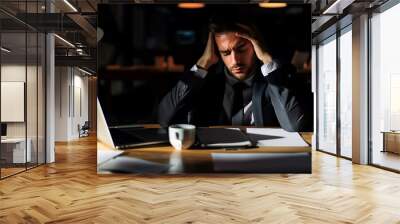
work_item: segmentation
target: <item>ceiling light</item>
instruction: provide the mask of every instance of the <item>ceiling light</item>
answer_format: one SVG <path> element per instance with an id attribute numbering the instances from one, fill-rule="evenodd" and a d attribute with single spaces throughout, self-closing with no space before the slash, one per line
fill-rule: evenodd
<path id="1" fill-rule="evenodd" d="M 10 53 L 12 51 L 4 47 L 1 47 L 1 49 L 0 47 L 1 51 L 3 51 L 7 53 Z"/>
<path id="2" fill-rule="evenodd" d="M 79 71 L 80 71 L 90 76 L 93 75 L 93 74 L 79 67 L 77 67 Z"/>
<path id="3" fill-rule="evenodd" d="M 343 13 L 343 10 L 353 3 L 356 0 L 337 0 L 327 8 L 324 10 L 322 14 L 339 14 Z"/>
<path id="4" fill-rule="evenodd" d="M 78 12 L 78 10 L 67 0 L 63 0 L 65 4 L 67 4 L 74 12 Z"/>
<path id="5" fill-rule="evenodd" d="M 330 11 L 336 7 L 337 7 L 337 6 L 340 1 L 341 0 L 338 0 L 336 1 L 325 10 L 324 11 L 322 14 L 326 14 L 331 12 Z"/>
<path id="6" fill-rule="evenodd" d="M 282 3 L 278 2 L 262 2 L 264 3 L 259 3 L 259 6 L 263 8 L 282 8 L 287 7 L 287 3 L 281 2 Z"/>
<path id="7" fill-rule="evenodd" d="M 60 36 L 56 34 L 53 35 L 58 38 L 60 40 L 69 46 L 73 48 L 75 48 L 75 45 L 74 45 L 70 42 Z"/>
<path id="8" fill-rule="evenodd" d="M 178 6 L 179 8 L 190 9 L 197 9 L 205 7 L 205 4 L 203 3 L 179 3 Z"/>
<path id="9" fill-rule="evenodd" d="M 84 43 L 79 42 L 75 42 L 74 45 L 77 47 L 81 48 L 86 47 L 82 44 Z"/>

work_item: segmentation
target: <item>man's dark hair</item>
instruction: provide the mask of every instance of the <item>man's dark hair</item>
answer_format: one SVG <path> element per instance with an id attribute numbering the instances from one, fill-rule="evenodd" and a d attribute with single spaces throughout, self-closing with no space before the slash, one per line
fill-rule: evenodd
<path id="1" fill-rule="evenodd" d="M 238 24 L 228 23 L 215 23 L 213 22 L 209 24 L 209 31 L 214 34 L 218 33 L 227 32 L 238 32 L 242 31 L 242 28 L 237 25 Z"/>
<path id="2" fill-rule="evenodd" d="M 250 20 L 243 17 L 241 17 L 235 16 L 237 17 L 229 16 L 215 16 L 215 15 L 210 18 L 209 23 L 209 32 L 210 32 L 215 35 L 216 34 L 226 32 L 236 32 L 245 33 L 258 40 L 260 45 L 267 51 L 270 52 L 268 47 L 265 42 L 262 35 L 261 34 L 254 22 Z M 247 32 L 249 31 L 240 26 L 243 25 L 252 31 L 249 32 L 251 33 Z"/>
<path id="3" fill-rule="evenodd" d="M 229 32 L 244 32 L 245 30 L 237 24 L 239 24 L 244 25 L 253 29 L 254 31 L 255 27 L 254 24 L 247 20 L 230 17 L 224 16 L 225 17 L 219 16 L 214 16 L 210 18 L 209 23 L 209 31 L 214 34 L 216 33 Z"/>

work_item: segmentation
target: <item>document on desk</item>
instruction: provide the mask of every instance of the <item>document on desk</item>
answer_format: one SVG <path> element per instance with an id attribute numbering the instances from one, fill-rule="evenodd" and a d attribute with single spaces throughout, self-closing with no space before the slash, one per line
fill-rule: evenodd
<path id="1" fill-rule="evenodd" d="M 98 166 L 98 173 L 111 173 L 115 172 L 120 173 L 167 173 L 170 168 L 170 165 L 156 162 L 154 162 L 128 156 L 123 156 L 118 156 L 107 161 Z"/>
<path id="2" fill-rule="evenodd" d="M 113 158 L 123 153 L 123 151 L 111 150 L 103 150 L 98 147 L 97 154 L 97 164 L 99 164 L 104 163 L 104 162 Z"/>
<path id="3" fill-rule="evenodd" d="M 239 172 L 262 173 L 266 172 L 279 173 L 294 173 L 298 172 L 303 173 L 310 172 L 311 168 L 311 158 L 308 152 L 296 152 L 294 153 L 212 153 L 211 155 L 213 162 L 213 167 L 215 172 Z"/>
<path id="4" fill-rule="evenodd" d="M 285 147 L 307 147 L 309 146 L 297 132 L 288 132 L 283 129 L 279 128 L 246 128 L 247 136 L 255 142 L 257 142 L 257 146 L 268 147 L 284 146 Z"/>

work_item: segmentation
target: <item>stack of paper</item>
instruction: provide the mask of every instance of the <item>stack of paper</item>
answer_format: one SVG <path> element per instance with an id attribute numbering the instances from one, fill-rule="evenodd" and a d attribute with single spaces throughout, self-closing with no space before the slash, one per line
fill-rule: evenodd
<path id="1" fill-rule="evenodd" d="M 255 142 L 257 142 L 257 146 L 264 146 L 262 147 L 270 146 L 299 147 L 307 147 L 309 146 L 297 132 L 288 132 L 283 129 L 279 128 L 247 128 L 246 133 L 247 131 L 247 136 Z"/>

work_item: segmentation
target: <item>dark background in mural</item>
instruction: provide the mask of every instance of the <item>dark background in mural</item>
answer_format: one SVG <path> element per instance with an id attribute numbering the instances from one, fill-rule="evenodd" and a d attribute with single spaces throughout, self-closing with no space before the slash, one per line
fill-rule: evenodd
<path id="1" fill-rule="evenodd" d="M 157 110 L 159 101 L 176 82 L 182 74 L 182 69 L 186 70 L 193 66 L 201 55 L 207 41 L 209 18 L 213 15 L 224 16 L 234 16 L 238 18 L 247 18 L 257 26 L 263 37 L 271 54 L 282 63 L 290 63 L 296 52 L 305 52 L 310 55 L 311 47 L 311 13 L 309 5 L 293 5 L 280 9 L 267 9 L 259 7 L 258 4 L 224 5 L 208 5 L 200 9 L 182 9 L 173 4 L 148 5 L 144 4 L 126 5 L 107 5 L 99 4 L 98 26 L 101 30 L 98 45 L 98 67 L 99 75 L 98 96 L 107 121 L 110 126 L 115 125 L 157 123 Z M 298 73 L 298 81 L 295 88 L 301 89 L 312 98 L 311 89 L 311 71 L 300 69 Z M 160 66 L 162 60 L 168 61 L 168 56 L 173 57 L 174 68 L 161 71 L 155 68 L 156 63 Z M 308 63 L 310 60 L 310 56 L 306 56 Z"/>

